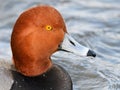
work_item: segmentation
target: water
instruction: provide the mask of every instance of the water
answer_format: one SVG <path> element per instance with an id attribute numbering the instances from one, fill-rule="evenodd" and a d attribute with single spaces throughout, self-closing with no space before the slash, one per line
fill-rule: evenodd
<path id="1" fill-rule="evenodd" d="M 10 38 L 12 30 L 12 28 L 16 20 L 20 13 L 27 9 L 27 8 L 41 4 L 48 4 L 53 6 L 60 11 L 65 20 L 67 27 L 69 33 L 79 42 L 86 46 L 91 48 L 92 49 L 97 53 L 97 57 L 94 59 L 76 56 L 69 53 L 62 52 L 58 52 L 53 55 L 52 58 L 54 62 L 59 64 L 65 68 L 68 71 L 72 78 L 74 86 L 74 90 L 120 90 L 120 37 L 120 0 L 25 0 L 27 1 L 21 0 L 11 0 L 3 1 L 5 0 L 0 0 L 0 53 L 0 58 L 2 58 L 6 59 L 10 61 L 12 56 L 10 46 Z"/>

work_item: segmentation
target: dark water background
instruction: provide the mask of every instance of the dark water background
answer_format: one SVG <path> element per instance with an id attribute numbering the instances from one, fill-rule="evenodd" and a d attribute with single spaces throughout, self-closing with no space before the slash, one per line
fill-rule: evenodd
<path id="1" fill-rule="evenodd" d="M 97 53 L 97 57 L 94 59 L 87 58 L 81 57 L 76 56 L 69 53 L 62 52 L 58 52 L 54 54 L 52 58 L 54 62 L 59 64 L 65 68 L 68 71 L 72 78 L 74 86 L 74 90 L 120 90 L 120 0 L 5 0 L 0 0 L 0 58 L 11 60 L 12 54 L 11 56 L 10 42 L 10 38 L 13 26 L 20 13 L 29 8 L 37 5 L 44 4 L 48 4 L 53 6 L 58 10 L 59 10 L 63 17 L 64 17 L 67 27 L 68 32 L 79 42 L 86 46 L 91 48 L 92 49 Z"/>

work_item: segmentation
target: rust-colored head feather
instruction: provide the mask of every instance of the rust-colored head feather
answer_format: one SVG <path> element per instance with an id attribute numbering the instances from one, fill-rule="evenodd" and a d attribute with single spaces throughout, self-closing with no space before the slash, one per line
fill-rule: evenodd
<path id="1" fill-rule="evenodd" d="M 29 76 L 36 76 L 42 74 L 48 70 L 52 65 L 52 63 L 50 59 L 51 54 L 55 52 L 57 50 L 58 46 L 62 41 L 63 40 L 66 29 L 64 21 L 62 17 L 58 11 L 52 7 L 48 6 L 38 6 L 33 8 L 32 8 L 22 13 L 16 22 L 14 27 L 11 39 L 11 45 L 13 56 L 14 63 L 17 70 L 18 71 L 24 75 Z"/>

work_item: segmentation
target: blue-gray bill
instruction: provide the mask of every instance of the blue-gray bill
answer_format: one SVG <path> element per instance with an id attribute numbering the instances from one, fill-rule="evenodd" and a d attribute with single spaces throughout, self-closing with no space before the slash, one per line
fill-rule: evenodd
<path id="1" fill-rule="evenodd" d="M 96 56 L 95 52 L 84 46 L 80 44 L 76 41 L 67 33 L 66 35 L 65 33 L 65 37 L 63 41 L 59 47 L 59 51 L 60 50 L 68 52 L 81 56 L 87 56 L 96 57 Z"/>

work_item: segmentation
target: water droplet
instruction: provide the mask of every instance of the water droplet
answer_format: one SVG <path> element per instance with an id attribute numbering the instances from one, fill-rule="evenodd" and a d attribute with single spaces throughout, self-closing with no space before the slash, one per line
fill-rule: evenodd
<path id="1" fill-rule="evenodd" d="M 51 90 L 53 90 L 52 86 L 50 89 Z"/>
<path id="2" fill-rule="evenodd" d="M 20 88 L 23 86 L 19 85 L 19 89 Z"/>

